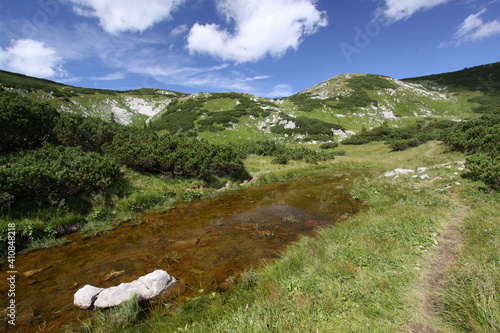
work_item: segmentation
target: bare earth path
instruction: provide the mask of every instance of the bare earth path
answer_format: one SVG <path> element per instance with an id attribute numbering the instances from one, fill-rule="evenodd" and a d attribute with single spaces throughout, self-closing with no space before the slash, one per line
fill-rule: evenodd
<path id="1" fill-rule="evenodd" d="M 437 235 L 437 246 L 426 254 L 423 259 L 421 270 L 420 284 L 416 293 L 420 296 L 421 302 L 420 309 L 415 315 L 409 326 L 409 332 L 416 333 L 440 333 L 449 332 L 440 321 L 437 310 L 437 293 L 444 288 L 446 281 L 446 274 L 447 270 L 456 258 L 458 248 L 462 241 L 460 231 L 463 221 L 469 214 L 469 207 L 462 205 L 455 208 L 454 212 L 445 220 Z"/>

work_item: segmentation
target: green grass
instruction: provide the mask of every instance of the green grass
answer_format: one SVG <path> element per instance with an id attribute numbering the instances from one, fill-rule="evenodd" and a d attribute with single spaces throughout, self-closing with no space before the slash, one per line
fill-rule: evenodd
<path id="1" fill-rule="evenodd" d="M 455 214 L 456 206 L 469 205 L 471 214 L 463 222 L 463 243 L 450 273 L 450 282 L 445 288 L 440 299 L 439 320 L 432 321 L 441 332 L 498 332 L 499 248 L 498 193 L 481 191 L 482 184 L 460 179 L 456 172 L 459 165 L 453 163 L 449 169 L 442 163 L 464 159 L 462 155 L 446 153 L 439 142 L 430 142 L 420 147 L 402 152 L 391 153 L 384 144 L 345 147 L 347 155 L 322 167 L 366 169 L 366 173 L 356 181 L 351 193 L 370 207 L 345 222 L 322 230 L 316 238 L 305 237 L 283 252 L 280 259 L 249 273 L 232 293 L 204 293 L 188 302 L 173 306 L 170 310 L 158 309 L 151 318 L 120 331 L 135 332 L 351 332 L 408 332 L 421 306 L 418 293 L 424 292 L 416 287 L 420 283 L 422 266 L 426 256 L 439 246 L 437 234 Z M 432 179 L 412 178 L 410 174 L 396 178 L 380 177 L 383 172 L 399 168 L 413 168 L 428 167 L 427 173 Z M 247 161 L 253 169 L 267 168 L 271 165 L 254 158 Z M 285 174 L 286 169 L 275 172 Z"/>
<path id="2" fill-rule="evenodd" d="M 63 237 L 61 238 L 49 237 L 47 238 L 42 238 L 31 241 L 28 245 L 24 252 L 30 252 L 57 247 L 67 244 L 69 241 Z"/>
<path id="3" fill-rule="evenodd" d="M 463 199 L 473 208 L 472 214 L 465 219 L 462 235 L 464 242 L 460 250 L 460 257 L 453 266 L 450 273 L 449 283 L 441 293 L 439 300 L 441 313 L 448 322 L 452 323 L 457 332 L 500 332 L 500 222 L 498 204 L 500 197 L 499 193 L 493 193 L 478 195 L 477 190 L 470 190 L 463 195 Z"/>
<path id="4" fill-rule="evenodd" d="M 88 321 L 83 324 L 83 332 L 105 333 L 118 330 L 126 332 L 128 328 L 138 321 L 144 314 L 144 310 L 142 309 L 136 296 L 123 303 L 116 308 L 109 310 L 99 310 L 95 317 L 95 321 L 93 322 Z"/>
<path id="5" fill-rule="evenodd" d="M 203 108 L 208 110 L 209 111 L 216 112 L 222 110 L 231 110 L 237 105 L 236 100 L 229 98 L 218 98 L 220 99 L 215 99 L 207 101 L 204 105 Z"/>

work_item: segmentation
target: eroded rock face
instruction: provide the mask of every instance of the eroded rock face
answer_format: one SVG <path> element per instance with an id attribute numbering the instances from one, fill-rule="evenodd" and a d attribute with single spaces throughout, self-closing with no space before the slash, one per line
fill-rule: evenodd
<path id="1" fill-rule="evenodd" d="M 104 289 L 86 285 L 75 293 L 74 298 L 74 304 L 79 307 L 86 309 L 92 306 L 99 308 L 105 308 L 117 306 L 136 295 L 139 301 L 150 299 L 158 295 L 176 282 L 176 279 L 170 276 L 166 271 L 161 270 L 157 270 L 153 272 L 141 277 L 137 280 L 127 283 L 123 283 L 117 286 Z"/>

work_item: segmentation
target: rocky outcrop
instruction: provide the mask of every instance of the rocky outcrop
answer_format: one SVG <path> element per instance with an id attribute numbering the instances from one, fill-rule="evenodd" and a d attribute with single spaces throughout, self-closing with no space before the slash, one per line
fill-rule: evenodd
<path id="1" fill-rule="evenodd" d="M 136 295 L 139 301 L 148 300 L 158 295 L 167 289 L 176 282 L 175 278 L 170 276 L 166 271 L 161 270 L 157 270 L 129 283 L 123 283 L 117 286 L 104 289 L 87 285 L 77 291 L 74 296 L 74 305 L 81 308 L 86 309 L 91 307 L 102 308 L 107 308 L 117 306 Z"/>

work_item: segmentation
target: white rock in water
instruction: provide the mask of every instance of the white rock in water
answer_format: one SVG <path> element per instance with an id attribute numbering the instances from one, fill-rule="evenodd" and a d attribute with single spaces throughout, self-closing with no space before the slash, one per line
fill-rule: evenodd
<path id="1" fill-rule="evenodd" d="M 161 270 L 157 270 L 140 278 L 137 280 L 141 282 L 150 290 L 151 290 L 154 295 L 149 298 L 154 297 L 163 291 L 176 281 L 176 279 L 170 276 L 166 271 Z"/>
<path id="2" fill-rule="evenodd" d="M 88 308 L 92 306 L 99 308 L 105 308 L 117 306 L 135 296 L 141 301 L 150 299 L 158 295 L 176 282 L 176 279 L 170 276 L 166 271 L 161 270 L 157 270 L 153 272 L 141 277 L 137 280 L 127 283 L 123 283 L 117 286 L 104 289 L 94 287 L 87 285 L 75 293 L 74 305 L 84 308 Z"/>
<path id="3" fill-rule="evenodd" d="M 100 293 L 94 303 L 94 307 L 99 308 L 105 308 L 117 306 L 126 301 L 130 299 L 135 295 L 137 296 L 138 300 L 142 300 L 151 298 L 153 293 L 143 283 L 136 280 L 132 282 L 128 283 L 123 283 L 117 286 L 111 287 L 104 290 Z"/>
<path id="4" fill-rule="evenodd" d="M 94 287 L 90 285 L 85 285 L 85 286 L 77 291 L 74 295 L 74 304 L 78 307 L 83 309 L 87 309 L 92 306 L 98 295 L 102 292 L 103 288 L 100 288 Z"/>

